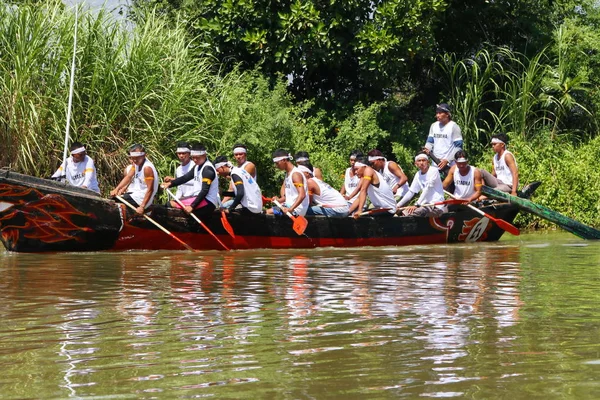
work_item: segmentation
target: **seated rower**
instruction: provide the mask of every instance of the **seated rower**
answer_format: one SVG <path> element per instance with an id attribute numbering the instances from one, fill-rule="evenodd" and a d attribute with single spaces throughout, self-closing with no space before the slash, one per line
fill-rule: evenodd
<path id="1" fill-rule="evenodd" d="M 82 143 L 78 142 L 74 142 L 70 148 L 70 155 L 52 176 L 52 179 L 60 179 L 66 176 L 67 182 L 73 186 L 79 187 L 91 190 L 97 193 L 100 193 L 94 161 L 86 154 L 86 149 Z"/>
<path id="2" fill-rule="evenodd" d="M 280 193 L 280 197 L 274 197 L 273 199 L 281 203 L 283 207 L 282 209 L 275 207 L 267 210 L 267 214 L 272 214 L 279 215 L 289 212 L 298 216 L 304 216 L 309 208 L 309 198 L 306 191 L 307 185 L 305 176 L 292 163 L 292 156 L 286 151 L 282 149 L 278 149 L 273 154 L 273 161 L 278 169 L 286 172 L 286 176 L 282 185 Z"/>
<path id="3" fill-rule="evenodd" d="M 176 150 L 176 154 L 180 162 L 180 164 L 176 170 L 175 178 L 168 176 L 164 178 L 164 182 L 169 182 L 184 175 L 195 167 L 195 163 L 191 161 L 191 146 L 186 142 L 178 142 Z M 176 199 L 182 200 L 194 197 L 198 194 L 193 180 L 178 186 L 175 195 Z M 170 205 L 177 208 L 176 201 L 171 200 Z"/>
<path id="4" fill-rule="evenodd" d="M 381 173 L 385 180 L 388 184 L 397 199 L 402 198 L 408 190 L 408 179 L 400 166 L 396 162 L 387 160 L 381 151 L 375 149 L 368 152 L 368 160 L 371 166 L 376 170 Z"/>
<path id="5" fill-rule="evenodd" d="M 344 198 L 350 206 L 358 197 L 359 189 L 358 189 L 360 178 L 355 174 L 353 169 L 354 163 L 357 157 L 362 157 L 363 153 L 359 150 L 353 150 L 349 156 L 349 161 L 350 167 L 346 169 L 344 177 L 344 183 L 340 191 L 340 192 Z"/>
<path id="6" fill-rule="evenodd" d="M 468 156 L 464 150 L 458 150 L 454 157 L 455 163 L 450 169 L 443 183 L 444 190 L 448 190 L 454 182 L 454 190 L 453 194 L 456 199 L 466 200 L 468 202 L 476 201 L 481 195 L 481 187 L 483 183 L 482 174 L 480 170 L 468 164 Z"/>
<path id="7" fill-rule="evenodd" d="M 415 165 L 419 170 L 415 175 L 408 191 L 397 205 L 398 209 L 402 207 L 410 201 L 417 193 L 422 192 L 415 206 L 406 207 L 403 211 L 404 215 L 436 217 L 447 211 L 446 205 L 430 206 L 419 207 L 422 205 L 435 203 L 444 201 L 444 195 L 442 183 L 438 168 L 430 167 L 429 158 L 427 154 L 422 151 L 415 158 Z"/>
<path id="8" fill-rule="evenodd" d="M 237 167 L 242 168 L 248 172 L 254 179 L 256 182 L 257 173 L 255 164 L 247 160 L 247 148 L 244 144 L 236 143 L 233 147 L 232 151 L 237 164 Z M 230 196 L 225 196 L 222 200 L 222 208 L 229 208 L 233 200 L 232 200 Z M 234 192 L 233 182 L 230 182 L 229 188 L 228 192 Z"/>
<path id="9" fill-rule="evenodd" d="M 364 157 L 357 157 L 354 164 L 354 173 L 361 179 L 359 185 L 359 195 L 357 200 L 350 206 L 349 213 L 354 213 L 353 218 L 359 218 L 368 196 L 375 209 L 389 209 L 384 212 L 373 214 L 373 216 L 393 216 L 396 210 L 395 199 L 390 187 L 386 182 L 381 174 L 366 164 L 369 161 Z"/>
<path id="10" fill-rule="evenodd" d="M 226 156 L 219 156 L 214 161 L 214 166 L 218 175 L 231 180 L 231 185 L 234 191 L 226 194 L 233 195 L 233 200 L 228 206 L 222 205 L 222 209 L 227 213 L 234 211 L 244 214 L 257 214 L 262 212 L 262 195 L 259 187 L 253 176 L 246 170 L 240 167 L 234 167 L 228 160 Z"/>
<path id="11" fill-rule="evenodd" d="M 195 144 L 191 146 L 191 159 L 196 165 L 184 175 L 176 179 L 166 182 L 161 185 L 165 190 L 171 187 L 176 187 L 189 181 L 193 180 L 195 187 L 196 196 L 181 201 L 184 205 L 183 209 L 189 213 L 193 212 L 199 216 L 211 215 L 218 205 L 218 177 L 215 169 L 212 163 L 208 159 L 205 145 L 200 144 Z M 174 207 L 181 208 L 179 204 L 175 202 Z"/>
<path id="12" fill-rule="evenodd" d="M 307 181 L 308 192 L 311 204 L 316 204 L 308 208 L 306 215 L 324 215 L 328 217 L 348 217 L 349 207 L 346 201 L 340 193 L 334 189 L 328 184 L 313 176 L 313 170 L 309 162 L 307 165 L 301 165 L 297 167 L 304 175 Z"/>
<path id="13" fill-rule="evenodd" d="M 310 164 L 310 160 L 309 155 L 306 151 L 300 151 L 295 154 L 294 159 L 297 165 L 302 165 L 307 166 L 305 165 Z M 322 180 L 323 178 L 321 169 L 313 166 L 313 175 L 317 178 Z"/>
<path id="14" fill-rule="evenodd" d="M 147 159 L 144 147 L 140 144 L 134 144 L 129 149 L 129 153 L 131 164 L 126 167 L 124 177 L 114 190 L 110 192 L 110 196 L 122 195 L 123 199 L 130 203 L 135 207 L 138 214 L 143 214 L 145 209 L 151 205 L 158 190 L 159 177 L 156 169 L 152 162 Z"/>

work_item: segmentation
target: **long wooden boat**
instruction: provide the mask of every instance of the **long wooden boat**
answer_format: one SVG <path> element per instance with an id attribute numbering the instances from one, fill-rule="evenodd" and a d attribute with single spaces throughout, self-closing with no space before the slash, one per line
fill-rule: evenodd
<path id="1" fill-rule="evenodd" d="M 41 252 L 122 250 L 183 250 L 182 245 L 141 216 L 133 214 L 122 205 L 101 197 L 90 191 L 61 183 L 20 174 L 0 169 L 0 230 L 2 242 L 8 251 L 25 252 Z M 329 218 L 322 216 L 307 217 L 308 227 L 303 235 L 297 235 L 292 228 L 292 221 L 285 216 L 260 215 L 246 216 L 230 214 L 228 220 L 235 233 L 234 239 L 224 229 L 218 214 L 202 221 L 229 249 L 339 247 L 420 245 L 499 240 L 504 231 L 493 222 L 464 206 L 437 218 L 421 217 L 393 217 Z M 222 250 L 222 246 L 195 221 L 181 210 L 162 206 L 152 206 L 150 216 L 177 237 L 196 250 Z M 512 222 L 519 211 L 517 207 L 508 203 L 497 203 L 481 209 L 494 217 Z"/>

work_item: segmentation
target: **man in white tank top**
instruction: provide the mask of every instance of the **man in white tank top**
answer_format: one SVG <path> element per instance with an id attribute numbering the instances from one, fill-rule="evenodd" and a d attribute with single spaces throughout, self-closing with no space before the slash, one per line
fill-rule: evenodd
<path id="1" fill-rule="evenodd" d="M 226 194 L 234 197 L 229 205 L 222 204 L 221 208 L 227 213 L 234 210 L 242 214 L 257 214 L 262 212 L 262 195 L 259 187 L 254 177 L 249 172 L 242 168 L 233 166 L 228 160 L 226 156 L 218 156 L 214 161 L 214 166 L 219 176 L 229 179 L 231 179 L 231 185 L 234 191 Z"/>
<path id="2" fill-rule="evenodd" d="M 477 200 L 481 195 L 481 187 L 483 183 L 482 174 L 480 170 L 468 164 L 468 156 L 464 150 L 458 150 L 455 155 L 455 160 L 456 164 L 452 166 L 443 182 L 444 189 L 448 190 L 454 182 L 454 191 L 453 193 L 455 198 L 472 202 Z"/>
<path id="3" fill-rule="evenodd" d="M 145 209 L 150 206 L 158 190 L 159 177 L 156 169 L 152 163 L 147 159 L 144 147 L 139 144 L 135 144 L 130 147 L 129 152 L 131 163 L 125 170 L 125 175 L 121 182 L 110 193 L 111 196 L 120 195 L 134 206 L 138 214 L 143 214 Z M 123 195 L 126 190 L 128 193 Z"/>
<path id="4" fill-rule="evenodd" d="M 363 153 L 359 150 L 354 150 L 350 153 L 349 160 L 350 167 L 346 169 L 344 176 L 344 183 L 340 191 L 340 193 L 346 200 L 349 206 L 358 198 L 359 189 L 358 189 L 360 178 L 354 173 L 353 169 L 354 163 L 357 157 L 362 157 Z"/>
<path id="5" fill-rule="evenodd" d="M 495 154 L 493 158 L 493 166 L 492 175 L 497 178 L 498 184 L 496 189 L 505 192 L 510 193 L 514 196 L 517 196 L 518 184 L 519 180 L 517 163 L 515 157 L 510 151 L 506 150 L 506 146 L 508 145 L 508 136 L 504 133 L 500 133 L 492 136 L 491 144 Z"/>
<path id="6" fill-rule="evenodd" d="M 278 149 L 273 154 L 273 161 L 278 169 L 286 172 L 286 176 L 281 188 L 279 197 L 274 197 L 273 200 L 276 200 L 283 205 L 283 209 L 275 208 L 267 209 L 267 214 L 273 214 L 277 215 L 291 213 L 301 216 L 305 215 L 309 206 L 309 198 L 307 194 L 307 184 L 306 179 L 302 173 L 290 162 L 293 158 L 288 152 L 282 149 Z"/>
<path id="7" fill-rule="evenodd" d="M 310 201 L 312 206 L 308 208 L 306 215 L 324 215 L 328 217 L 344 217 L 348 216 L 349 206 L 344 198 L 340 193 L 325 182 L 313 176 L 312 164 L 308 163 L 297 167 L 304 175 L 306 179 Z"/>
<path id="8" fill-rule="evenodd" d="M 176 169 L 175 177 L 168 176 L 164 178 L 164 182 L 169 182 L 186 174 L 195 167 L 195 163 L 191 161 L 191 146 L 186 142 L 177 142 L 176 154 L 181 164 Z M 175 195 L 176 199 L 183 200 L 197 196 L 198 192 L 198 188 L 194 185 L 194 181 L 190 181 L 178 186 Z M 171 199 L 170 204 L 172 207 L 176 207 L 177 202 Z"/>
<path id="9" fill-rule="evenodd" d="M 454 154 L 463 147 L 463 141 L 461 129 L 455 122 L 451 120 L 451 115 L 450 106 L 444 102 L 436 106 L 436 121 L 431 125 L 425 146 L 422 150 L 428 155 L 432 152 L 435 157 L 441 161 L 437 166 L 440 171 L 443 171 L 447 165 L 452 165 L 454 161 Z"/>
<path id="10" fill-rule="evenodd" d="M 349 213 L 355 213 L 351 216 L 356 219 L 360 217 L 367 198 L 368 197 L 375 209 L 386 209 L 386 211 L 370 215 L 379 217 L 388 216 L 390 217 L 394 215 L 396 209 L 394 196 L 389 186 L 381 174 L 367 165 L 369 160 L 365 157 L 357 157 L 354 166 L 355 173 L 361 180 L 359 185 L 360 191 L 358 199 L 350 206 Z"/>
<path id="11" fill-rule="evenodd" d="M 232 149 L 233 155 L 237 163 L 237 167 L 242 168 L 248 172 L 254 179 L 256 182 L 257 176 L 257 172 L 255 164 L 247 160 L 247 148 L 244 144 L 240 143 L 235 143 Z M 222 200 L 222 207 L 228 208 L 232 205 L 233 199 L 229 196 L 225 196 Z M 231 180 L 228 192 L 234 192 L 233 182 Z"/>
<path id="12" fill-rule="evenodd" d="M 381 151 L 375 149 L 368 152 L 368 160 L 372 167 L 380 173 L 381 173 L 385 180 L 392 190 L 396 199 L 398 200 L 404 196 L 409 189 L 407 177 L 400 166 L 396 162 L 387 160 Z"/>
<path id="13" fill-rule="evenodd" d="M 425 152 L 420 152 L 415 158 L 415 165 L 419 170 L 415 175 L 409 190 L 396 206 L 402 209 L 417 193 L 422 192 L 415 206 L 404 207 L 403 214 L 406 215 L 436 217 L 447 211 L 446 205 L 430 206 L 423 206 L 426 204 L 430 204 L 444 201 L 444 193 L 439 171 L 437 168 L 430 168 L 429 159 Z"/>
<path id="14" fill-rule="evenodd" d="M 79 187 L 91 190 L 97 193 L 100 193 L 94 162 L 86 153 L 86 149 L 82 143 L 78 142 L 74 142 L 71 146 L 70 151 L 70 157 L 66 159 L 66 167 L 64 162 L 52 176 L 53 179 L 59 179 L 66 177 L 67 181 L 73 186 Z"/>

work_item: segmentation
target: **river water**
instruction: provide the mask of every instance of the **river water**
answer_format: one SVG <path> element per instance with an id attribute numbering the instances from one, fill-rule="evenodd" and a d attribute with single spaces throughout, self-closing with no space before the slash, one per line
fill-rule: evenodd
<path id="1" fill-rule="evenodd" d="M 200 255 L 186 252 L 152 252 L 41 254 L 0 253 L 0 399 L 59 398 L 92 398 L 129 399 L 139 398 L 298 399 L 376 399 L 431 397 L 484 398 L 600 398 L 600 243 L 582 241 L 569 234 L 527 234 L 490 244 L 382 248 L 213 252 Z"/>

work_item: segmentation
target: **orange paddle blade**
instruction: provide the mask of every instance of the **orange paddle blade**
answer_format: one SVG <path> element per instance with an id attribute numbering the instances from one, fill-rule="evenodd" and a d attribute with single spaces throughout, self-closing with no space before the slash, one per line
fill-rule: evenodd
<path id="1" fill-rule="evenodd" d="M 292 215 L 293 223 L 293 230 L 299 235 L 303 235 L 308 225 L 308 221 L 303 216 L 293 217 Z"/>
<path id="2" fill-rule="evenodd" d="M 222 209 L 221 214 L 221 221 L 224 228 L 231 237 L 235 239 L 235 234 L 233 229 L 229 222 L 228 221 L 225 213 Z"/>
<path id="3" fill-rule="evenodd" d="M 499 227 L 513 235 L 517 236 L 520 235 L 520 231 L 518 228 L 504 220 L 492 217 L 490 219 L 498 225 Z M 488 218 L 490 217 L 488 214 Z"/>

